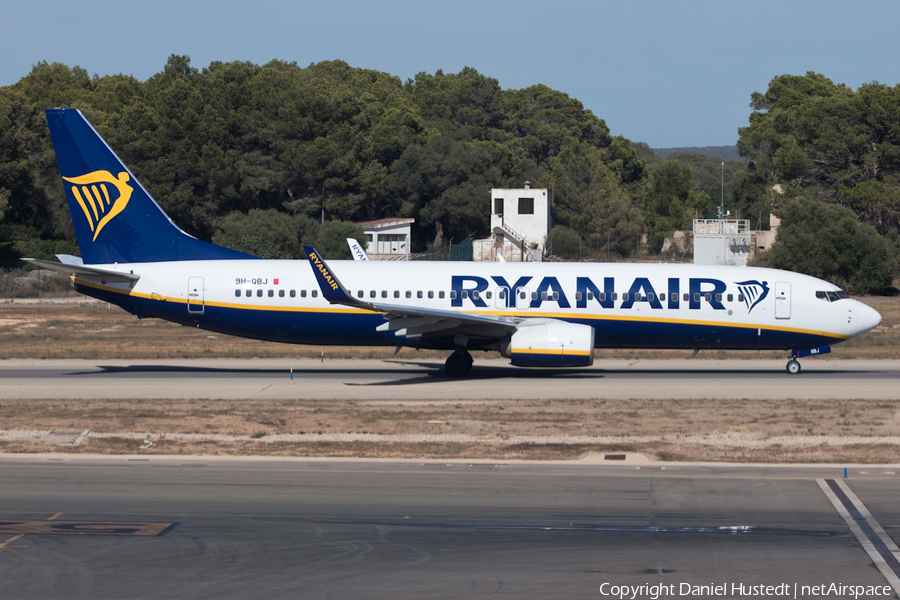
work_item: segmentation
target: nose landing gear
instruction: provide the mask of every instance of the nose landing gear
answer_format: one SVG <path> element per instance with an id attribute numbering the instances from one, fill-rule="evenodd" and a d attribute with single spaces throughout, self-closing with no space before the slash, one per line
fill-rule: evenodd
<path id="1" fill-rule="evenodd" d="M 830 345 L 816 347 L 797 349 L 792 350 L 791 356 L 786 365 L 786 371 L 790 374 L 794 375 L 799 374 L 801 370 L 801 366 L 798 359 L 803 357 L 827 354 L 831 352 Z"/>

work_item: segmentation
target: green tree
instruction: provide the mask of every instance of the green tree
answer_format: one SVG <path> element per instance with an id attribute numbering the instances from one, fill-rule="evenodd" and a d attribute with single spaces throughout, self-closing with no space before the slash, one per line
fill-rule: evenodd
<path id="1" fill-rule="evenodd" d="M 707 205 L 710 197 L 694 183 L 691 168 L 674 160 L 666 160 L 651 170 L 649 180 L 643 192 L 642 197 L 648 240 L 648 246 L 651 252 L 659 252 L 666 237 L 671 235 L 677 230 L 690 230 L 692 219 L 696 216 L 702 216 L 701 212 Z"/>
<path id="2" fill-rule="evenodd" d="M 461 141 L 440 135 L 434 135 L 423 145 L 410 145 L 392 166 L 391 171 L 394 193 L 419 208 L 418 214 L 420 227 L 431 225 L 434 232 L 433 246 L 441 246 L 445 237 L 460 240 L 472 233 L 487 231 L 489 220 L 489 196 L 491 187 L 501 179 L 500 170 L 494 165 L 489 147 L 484 144 Z"/>
<path id="3" fill-rule="evenodd" d="M 544 244 L 550 254 L 567 259 L 573 259 L 580 258 L 582 253 L 582 236 L 575 230 L 569 227 L 562 225 L 555 225 L 548 233 Z"/>
<path id="4" fill-rule="evenodd" d="M 263 258 L 274 259 L 300 259 L 303 255 L 301 239 L 314 240 L 318 224 L 304 216 L 291 216 L 273 209 L 253 209 L 247 213 L 233 212 L 223 219 L 218 230 L 213 236 L 212 242 L 224 246 Z"/>
<path id="5" fill-rule="evenodd" d="M 229 214 L 276 210 L 318 219 L 323 211 L 331 220 L 358 221 L 393 216 L 416 216 L 415 245 L 487 231 L 489 187 L 517 187 L 539 178 L 566 147 L 585 145 L 597 150 L 596 159 L 618 178 L 619 191 L 608 206 L 629 212 L 630 198 L 646 177 L 646 165 L 626 139 L 611 136 L 605 123 L 568 95 L 539 85 L 520 90 L 501 90 L 497 81 L 467 67 L 457 74 L 422 74 L 404 84 L 395 76 L 330 60 L 305 67 L 277 60 L 261 66 L 246 62 L 214 62 L 202 70 L 192 66 L 190 56 L 171 55 L 158 73 L 143 82 L 126 75 L 90 77 L 84 68 L 41 62 L 15 85 L 0 88 L 0 187 L 9 190 L 9 203 L 0 231 L 9 259 L 18 241 L 45 242 L 74 241 L 74 233 L 42 111 L 48 106 L 78 107 L 177 224 L 200 239 L 211 239 Z M 253 253 L 282 253 L 281 244 L 258 246 L 247 241 Z"/>
<path id="6" fill-rule="evenodd" d="M 252 209 L 247 213 L 233 212 L 223 219 L 219 229 L 213 236 L 214 243 L 266 259 L 299 259 L 305 257 L 302 245 L 312 245 L 327 258 L 337 259 L 351 258 L 349 247 L 346 242 L 346 238 L 364 239 L 364 230 L 354 223 L 331 220 L 321 224 L 303 214 L 291 216 L 273 209 Z"/>
<path id="7" fill-rule="evenodd" d="M 855 293 L 864 294 L 888 287 L 897 275 L 897 261 L 891 244 L 870 225 L 857 221 L 853 212 L 846 208 L 806 198 L 798 198 L 783 203 L 779 210 L 781 222 L 777 238 L 767 256 L 769 266 L 803 273 L 826 280 Z"/>
<path id="8" fill-rule="evenodd" d="M 825 201 L 850 206 L 858 216 L 876 227 L 880 233 L 896 235 L 900 232 L 900 132 L 896 117 L 900 112 L 900 86 L 891 88 L 876 82 L 864 85 L 855 91 L 843 85 L 837 85 L 821 75 L 809 72 L 804 76 L 783 75 L 772 79 L 765 94 L 752 93 L 750 124 L 740 130 L 739 151 L 756 163 L 757 170 L 769 185 L 777 183 L 800 192 L 805 190 Z"/>
<path id="9" fill-rule="evenodd" d="M 346 239 L 350 238 L 365 242 L 365 233 L 362 227 L 355 223 L 343 221 L 326 221 L 316 228 L 315 241 L 313 245 L 325 258 L 334 259 L 349 259 L 353 257 Z"/>
<path id="10" fill-rule="evenodd" d="M 554 195 L 552 214 L 555 223 L 570 228 L 583 238 L 585 245 L 594 251 L 608 247 L 621 254 L 630 255 L 636 246 L 635 241 L 642 231 L 642 218 L 639 210 L 621 188 L 619 175 L 605 164 L 603 151 L 586 143 L 569 145 L 550 161 L 550 167 L 539 181 L 540 185 L 552 188 Z"/>

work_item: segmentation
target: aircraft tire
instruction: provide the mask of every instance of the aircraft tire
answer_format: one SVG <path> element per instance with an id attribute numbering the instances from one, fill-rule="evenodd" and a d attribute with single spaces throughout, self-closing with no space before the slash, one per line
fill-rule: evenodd
<path id="1" fill-rule="evenodd" d="M 455 352 L 450 355 L 445 363 L 445 371 L 448 377 L 457 378 L 465 377 L 469 372 L 474 361 L 470 353 L 465 352 Z"/>
<path id="2" fill-rule="evenodd" d="M 801 369 L 801 364 L 796 360 L 792 359 L 788 361 L 786 367 L 786 371 L 790 374 L 795 375 L 800 373 Z"/>

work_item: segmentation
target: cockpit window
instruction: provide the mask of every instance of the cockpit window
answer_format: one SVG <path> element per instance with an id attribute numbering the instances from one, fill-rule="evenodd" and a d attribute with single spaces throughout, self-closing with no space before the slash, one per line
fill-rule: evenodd
<path id="1" fill-rule="evenodd" d="M 828 302 L 836 302 L 836 301 L 849 298 L 849 295 L 845 292 L 840 290 L 836 291 L 816 291 L 816 298 L 824 300 Z"/>

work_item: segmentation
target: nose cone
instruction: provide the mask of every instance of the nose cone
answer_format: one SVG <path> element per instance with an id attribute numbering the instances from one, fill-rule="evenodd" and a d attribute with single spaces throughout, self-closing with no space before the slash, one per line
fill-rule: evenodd
<path id="1" fill-rule="evenodd" d="M 856 335 L 869 331 L 881 324 L 882 318 L 880 314 L 874 309 L 862 303 L 857 302 L 855 313 L 856 313 Z"/>

